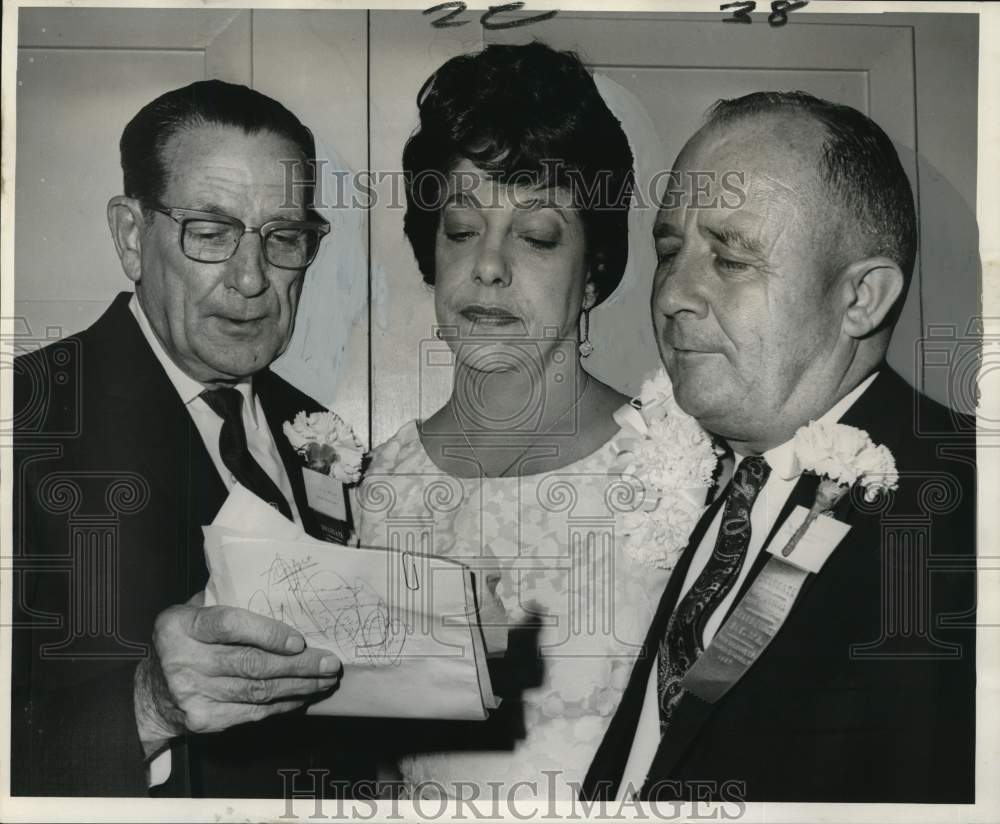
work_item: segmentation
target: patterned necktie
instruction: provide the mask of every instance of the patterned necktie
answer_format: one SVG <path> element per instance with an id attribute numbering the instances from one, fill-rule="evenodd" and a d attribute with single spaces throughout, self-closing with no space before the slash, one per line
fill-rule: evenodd
<path id="1" fill-rule="evenodd" d="M 684 693 L 679 683 L 703 650 L 702 639 L 707 621 L 735 584 L 745 559 L 751 536 L 750 516 L 754 503 L 770 472 L 770 468 L 763 457 L 750 456 L 744 459 L 736 469 L 729 494 L 724 506 L 718 537 L 710 559 L 670 618 L 664 638 L 660 642 L 658 666 L 658 688 L 661 735 L 665 732 L 673 712 Z"/>
<path id="2" fill-rule="evenodd" d="M 237 390 L 230 387 L 203 391 L 201 396 L 212 410 L 222 418 L 223 422 L 219 440 L 219 447 L 222 461 L 239 483 L 268 503 L 274 506 L 288 519 L 293 519 L 288 502 L 277 485 L 253 457 L 249 450 L 242 415 L 243 395 Z"/>

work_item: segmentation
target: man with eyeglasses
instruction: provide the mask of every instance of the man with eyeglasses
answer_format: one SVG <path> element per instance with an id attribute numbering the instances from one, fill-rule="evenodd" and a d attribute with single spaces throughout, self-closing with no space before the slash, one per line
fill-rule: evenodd
<path id="1" fill-rule="evenodd" d="M 280 430 L 284 421 L 323 408 L 267 369 L 289 344 L 305 272 L 330 228 L 311 208 L 312 190 L 297 182 L 311 177 L 315 151 L 311 131 L 278 102 L 242 86 L 206 80 L 166 93 L 143 108 L 125 128 L 120 144 L 125 194 L 111 198 L 107 211 L 113 241 L 135 294 L 122 293 L 90 329 L 17 361 L 16 407 L 29 396 L 33 377 L 55 373 L 69 361 L 80 405 L 73 413 L 54 403 L 38 433 L 72 431 L 64 417 L 74 413 L 80 425 L 54 453 L 16 462 L 15 538 L 23 614 L 15 616 L 12 791 L 17 794 L 90 795 L 160 795 L 281 797 L 317 781 L 316 792 L 334 798 L 366 770 L 343 721 L 303 717 L 303 704 L 337 689 L 342 665 L 333 655 L 306 647 L 301 635 L 285 624 L 237 608 L 201 606 L 207 575 L 200 527 L 211 522 L 233 486 L 239 481 L 320 538 L 307 502 L 301 462 Z M 51 479 L 65 479 L 85 498 L 112 476 L 126 486 L 112 544 L 99 558 L 100 568 L 56 574 L 39 566 L 41 557 L 80 557 Z M 66 646 L 67 626 L 80 630 Z"/>

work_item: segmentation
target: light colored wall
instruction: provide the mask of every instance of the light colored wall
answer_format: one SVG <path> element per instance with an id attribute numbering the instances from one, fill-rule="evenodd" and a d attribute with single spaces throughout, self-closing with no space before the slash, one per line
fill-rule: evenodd
<path id="1" fill-rule="evenodd" d="M 982 276 L 976 218 L 977 180 L 978 18 L 974 15 L 939 15 L 934 20 L 918 15 L 892 15 L 913 26 L 915 45 L 915 70 L 917 85 L 918 169 L 920 176 L 920 250 L 924 292 L 922 300 L 925 342 L 912 356 L 923 379 L 922 389 L 932 396 L 964 412 L 975 413 L 978 343 L 976 329 L 982 313 Z M 939 363 L 947 354 L 948 364 Z"/>
<path id="2" fill-rule="evenodd" d="M 928 328 L 964 331 L 979 309 L 979 269 L 974 212 L 965 205 L 975 203 L 977 18 L 952 15 L 808 15 L 807 22 L 778 31 L 719 25 L 716 15 L 640 15 L 567 13 L 529 29 L 487 34 L 486 41 L 524 42 L 537 36 L 562 48 L 575 48 L 596 68 L 600 89 L 625 124 L 635 150 L 660 141 L 663 153 L 649 162 L 668 165 L 688 135 L 696 128 L 705 107 L 719 97 L 764 88 L 801 88 L 869 111 L 892 136 L 919 197 L 920 226 L 924 249 L 888 356 L 891 365 L 934 398 L 971 412 L 976 398 L 968 367 L 960 372 L 966 380 L 958 392 L 952 384 L 954 362 L 975 352 L 953 334 L 922 343 Z M 447 398 L 450 369 L 446 350 L 432 361 L 434 323 L 433 296 L 423 285 L 401 231 L 402 213 L 373 216 L 378 241 L 373 246 L 373 432 L 377 442 L 389 437 L 404 420 L 430 415 Z M 591 315 L 595 352 L 586 365 L 599 377 L 627 393 L 637 389 L 642 376 L 659 362 L 647 319 L 651 274 L 650 215 L 632 213 L 630 264 L 621 288 Z M 395 105 L 389 131 L 373 127 L 373 143 L 390 163 L 397 163 L 403 140 L 416 123 L 415 93 L 429 72 L 461 46 L 476 47 L 475 37 L 460 45 L 454 32 L 422 30 L 419 17 L 374 12 L 372 55 L 385 54 L 373 63 L 373 100 L 387 92 Z M 950 170 L 944 175 L 933 171 L 939 162 Z"/>
<path id="3" fill-rule="evenodd" d="M 282 102 L 312 129 L 317 143 L 317 159 L 324 161 L 321 198 L 328 206 L 319 210 L 331 223 L 331 232 L 323 243 L 319 257 L 307 273 L 295 330 L 287 352 L 275 363 L 275 371 L 350 421 L 361 439 L 367 441 L 370 402 L 368 384 L 368 213 L 363 208 L 335 208 L 326 186 L 337 172 L 354 172 L 366 168 L 369 133 L 367 118 L 367 14 L 363 11 L 323 11 L 301 10 L 295 12 L 253 11 L 253 88 Z"/>
<path id="4" fill-rule="evenodd" d="M 865 25 L 904 26 L 912 28 L 915 84 L 916 144 L 912 147 L 899 147 L 904 163 L 916 162 L 920 244 L 921 294 L 908 296 L 910 300 L 919 299 L 921 328 L 899 330 L 890 347 L 889 363 L 905 374 L 915 376 L 914 383 L 931 397 L 967 413 L 975 413 L 978 342 L 969 336 L 970 324 L 974 333 L 982 313 L 982 280 L 976 219 L 978 62 L 979 40 L 978 16 L 971 14 L 865 14 Z M 836 20 L 837 15 L 815 15 L 816 20 Z"/>
<path id="5" fill-rule="evenodd" d="M 118 35 L 102 22 L 84 33 L 78 9 L 21 9 L 21 32 L 38 50 L 23 48 L 19 57 L 18 115 L 16 311 L 40 337 L 50 325 L 67 334 L 89 325 L 126 281 L 118 266 L 104 220 L 104 202 L 121 188 L 115 141 L 128 116 L 161 91 L 201 76 L 248 77 L 254 86 L 283 100 L 313 128 L 333 170 L 399 169 L 403 142 L 416 123 L 415 93 L 424 79 L 450 55 L 482 46 L 482 31 L 474 21 L 458 29 L 433 29 L 419 12 L 269 11 L 240 12 L 190 11 L 214 22 L 211 27 L 183 25 L 170 34 L 168 24 L 183 17 L 161 11 L 129 10 L 144 23 L 125 27 L 140 49 L 163 45 L 168 36 L 195 52 L 171 50 L 128 52 L 115 47 Z M 978 21 L 974 15 L 864 15 L 863 24 L 908 28 L 913 42 L 915 145 L 900 147 L 919 184 L 922 287 L 909 299 L 918 303 L 917 321 L 895 337 L 889 360 L 933 396 L 968 411 L 974 407 L 974 371 L 955 367 L 957 358 L 976 353 L 962 342 L 971 320 L 980 314 L 980 272 L 975 218 Z M 277 370 L 351 419 L 364 437 L 371 419 L 375 442 L 389 436 L 413 403 L 413 387 L 396 379 L 401 369 L 420 370 L 419 345 L 431 334 L 432 294 L 422 284 L 402 232 L 402 210 L 380 208 L 369 214 L 359 208 L 328 214 L 336 228 L 307 280 L 299 329 Z M 447 369 L 428 374 L 428 398 L 435 400 L 447 389 Z M 63 50 L 67 37 L 91 38 L 75 57 Z M 595 332 L 613 337 L 607 314 L 596 319 Z M 922 350 L 915 345 L 922 327 L 937 334 Z M 810 16 L 810 22 L 843 22 L 842 15 Z M 138 60 L 142 74 L 118 64 Z M 645 250 L 649 239 L 636 237 L 633 246 Z M 422 417 L 434 409 L 416 399 Z M 636 354 L 652 363 L 653 349 Z M 964 381 L 956 388 L 950 376 L 959 373 Z M 610 24 L 607 37 L 620 36 Z"/>
<path id="6" fill-rule="evenodd" d="M 132 290 L 117 259 L 105 218 L 105 202 L 122 189 L 117 142 L 124 126 L 141 107 L 165 91 L 208 77 L 246 84 L 280 100 L 312 129 L 325 173 L 360 170 L 367 165 L 367 13 L 363 11 L 271 11 L 261 10 L 36 8 L 20 10 L 17 101 L 16 249 L 15 312 L 32 336 L 43 339 L 77 332 L 95 322 L 118 291 Z M 313 396 L 341 412 L 367 441 L 369 416 L 367 322 L 368 286 L 367 212 L 351 209 L 321 209 L 333 228 L 306 276 L 295 331 L 287 351 L 275 364 L 275 370 Z"/>

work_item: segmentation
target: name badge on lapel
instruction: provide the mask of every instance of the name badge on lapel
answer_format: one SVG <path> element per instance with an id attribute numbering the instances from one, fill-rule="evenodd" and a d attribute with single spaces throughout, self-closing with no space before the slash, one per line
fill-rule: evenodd
<path id="1" fill-rule="evenodd" d="M 353 525 L 345 483 L 357 483 L 361 478 L 364 449 L 351 427 L 334 412 L 328 410 L 313 413 L 299 412 L 294 419 L 283 424 L 283 431 L 295 452 L 301 456 L 305 464 L 302 473 L 307 503 L 325 540 L 354 546 Z"/>
<path id="2" fill-rule="evenodd" d="M 850 525 L 837 520 L 831 516 L 825 515 L 816 518 L 800 538 L 793 551 L 786 556 L 782 552 L 809 514 L 809 510 L 802 506 L 797 506 L 782 525 L 767 549 L 769 553 L 807 572 L 818 573 L 832 553 L 851 529 Z"/>
<path id="3" fill-rule="evenodd" d="M 303 468 L 303 477 L 308 505 L 314 514 L 324 538 L 338 543 L 349 544 L 353 538 L 348 511 L 347 493 L 344 484 L 330 476 L 308 468 Z"/>
<path id="4" fill-rule="evenodd" d="M 808 508 L 797 506 L 766 548 L 771 556 L 749 589 L 681 681 L 681 687 L 708 703 L 715 703 L 731 689 L 756 662 L 778 633 L 793 608 L 810 573 L 817 574 L 833 551 L 850 530 L 851 526 L 826 515 L 815 517 L 787 555 L 783 552 L 810 514 Z"/>
<path id="5" fill-rule="evenodd" d="M 347 511 L 344 488 L 343 484 L 334 478 L 314 470 L 305 468 L 303 474 L 308 504 L 317 513 L 339 520 L 347 521 Z"/>

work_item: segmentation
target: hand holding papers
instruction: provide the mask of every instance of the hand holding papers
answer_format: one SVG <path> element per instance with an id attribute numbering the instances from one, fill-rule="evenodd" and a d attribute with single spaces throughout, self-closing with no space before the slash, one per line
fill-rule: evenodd
<path id="1" fill-rule="evenodd" d="M 212 526 L 205 528 L 205 552 L 211 575 L 205 601 L 241 607 L 291 624 L 303 634 L 309 646 L 333 651 L 343 662 L 344 674 L 338 691 L 309 707 L 310 714 L 455 719 L 482 719 L 496 704 L 487 672 L 485 650 L 476 615 L 471 570 L 446 558 L 373 548 L 352 548 L 313 539 L 250 492 L 237 484 Z"/>

